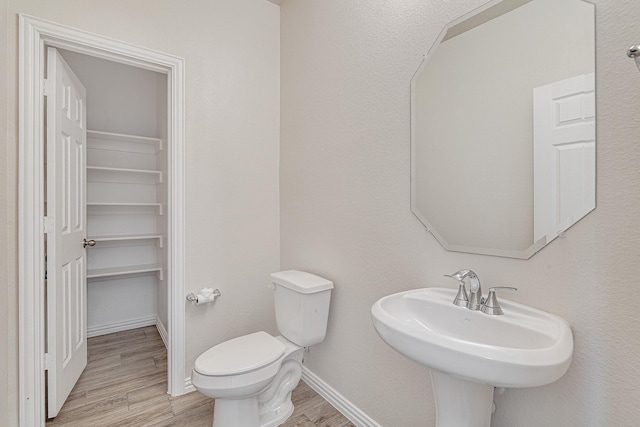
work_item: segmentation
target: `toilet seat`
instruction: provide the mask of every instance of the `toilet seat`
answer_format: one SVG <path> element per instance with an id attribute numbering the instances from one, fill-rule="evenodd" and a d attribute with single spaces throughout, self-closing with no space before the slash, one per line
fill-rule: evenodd
<path id="1" fill-rule="evenodd" d="M 285 351 L 285 347 L 282 342 L 265 332 L 261 331 L 223 342 L 209 349 L 196 359 L 194 370 L 201 374 L 208 376 L 228 376 L 244 374 L 266 367 L 279 359 Z"/>

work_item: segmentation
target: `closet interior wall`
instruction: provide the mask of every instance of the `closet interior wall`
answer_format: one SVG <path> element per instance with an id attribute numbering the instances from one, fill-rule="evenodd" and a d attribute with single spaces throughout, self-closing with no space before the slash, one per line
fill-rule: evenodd
<path id="1" fill-rule="evenodd" d="M 167 84 L 166 75 L 68 51 L 60 52 L 87 89 L 87 212 L 88 238 L 96 241 L 96 245 L 88 249 L 87 289 L 88 337 L 156 324 L 166 341 L 167 335 L 168 294 L 166 281 L 167 225 L 166 213 L 167 201 Z"/>

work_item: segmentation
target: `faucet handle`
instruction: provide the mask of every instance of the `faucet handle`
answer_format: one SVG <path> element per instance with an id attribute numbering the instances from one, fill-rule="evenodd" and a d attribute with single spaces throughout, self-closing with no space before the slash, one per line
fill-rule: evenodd
<path id="1" fill-rule="evenodd" d="M 481 310 L 483 313 L 493 315 L 502 315 L 503 311 L 498 302 L 496 295 L 496 290 L 500 289 L 505 290 L 517 291 L 517 288 L 513 287 L 500 286 L 498 287 L 493 287 L 489 288 L 489 292 L 485 301 L 482 305 Z"/>
<path id="2" fill-rule="evenodd" d="M 463 307 L 467 307 L 469 299 L 466 291 L 465 284 L 464 280 L 459 278 L 454 275 L 446 275 L 445 273 L 444 277 L 447 277 L 457 281 L 459 283 L 459 287 L 458 292 L 452 304 Z"/>

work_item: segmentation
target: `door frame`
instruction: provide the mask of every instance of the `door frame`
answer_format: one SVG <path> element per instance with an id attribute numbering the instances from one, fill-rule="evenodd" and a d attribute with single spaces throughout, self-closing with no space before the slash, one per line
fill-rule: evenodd
<path id="1" fill-rule="evenodd" d="M 184 291 L 184 144 L 185 138 L 184 89 L 185 83 L 184 60 L 185 59 L 23 14 L 19 14 L 19 188 L 18 224 L 19 290 L 19 395 L 20 426 L 44 426 L 45 416 L 45 355 L 44 230 L 44 101 L 44 70 L 46 47 L 55 47 L 161 73 L 167 75 L 168 104 L 167 137 L 168 161 L 167 252 L 168 308 L 168 391 L 173 397 L 185 393 L 185 314 Z"/>

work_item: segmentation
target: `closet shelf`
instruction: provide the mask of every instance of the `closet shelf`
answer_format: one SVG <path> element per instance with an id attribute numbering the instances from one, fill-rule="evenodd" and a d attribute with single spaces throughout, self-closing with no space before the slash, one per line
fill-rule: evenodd
<path id="1" fill-rule="evenodd" d="M 87 144 L 88 148 L 127 152 L 153 154 L 157 153 L 163 149 L 162 144 L 162 140 L 158 138 L 146 137 L 106 132 L 87 130 Z"/>
<path id="2" fill-rule="evenodd" d="M 104 268 L 88 269 L 87 272 L 87 279 L 112 278 L 118 278 L 135 275 L 158 273 L 162 274 L 162 266 L 159 264 L 144 264 L 142 265 L 133 265 Z"/>
<path id="3" fill-rule="evenodd" d="M 130 235 L 112 235 L 90 236 L 89 239 L 94 240 L 98 243 L 98 247 L 101 242 L 106 243 L 126 243 L 139 241 L 146 240 L 157 240 L 156 246 L 163 248 L 164 236 L 159 234 L 132 234 Z"/>
<path id="4" fill-rule="evenodd" d="M 130 169 L 98 166 L 87 166 L 87 180 L 91 182 L 129 183 L 150 184 L 155 184 L 162 183 L 162 172 L 157 170 Z"/>
<path id="5" fill-rule="evenodd" d="M 92 282 L 137 278 L 156 275 L 159 280 L 163 280 L 164 264 L 160 262 L 164 258 L 157 249 L 163 247 L 165 237 L 162 233 L 162 220 L 158 218 L 163 214 L 163 204 L 158 201 L 164 187 L 162 170 L 157 169 L 164 161 L 160 153 L 163 143 L 162 139 L 97 131 L 87 131 L 88 164 L 86 168 L 88 201 L 86 205 L 88 217 L 95 232 L 89 234 L 89 238 L 98 242 L 91 257 L 94 264 L 113 266 L 106 268 L 87 268 L 87 279 Z"/>
<path id="6" fill-rule="evenodd" d="M 104 203 L 92 202 L 86 204 L 88 211 L 93 214 L 152 214 L 163 215 L 163 205 L 160 203 Z"/>
<path id="7" fill-rule="evenodd" d="M 89 238 L 98 242 L 103 241 L 109 241 L 132 240 L 155 239 L 160 239 L 164 237 L 159 234 L 133 234 L 129 235 L 109 235 L 93 236 Z"/>

